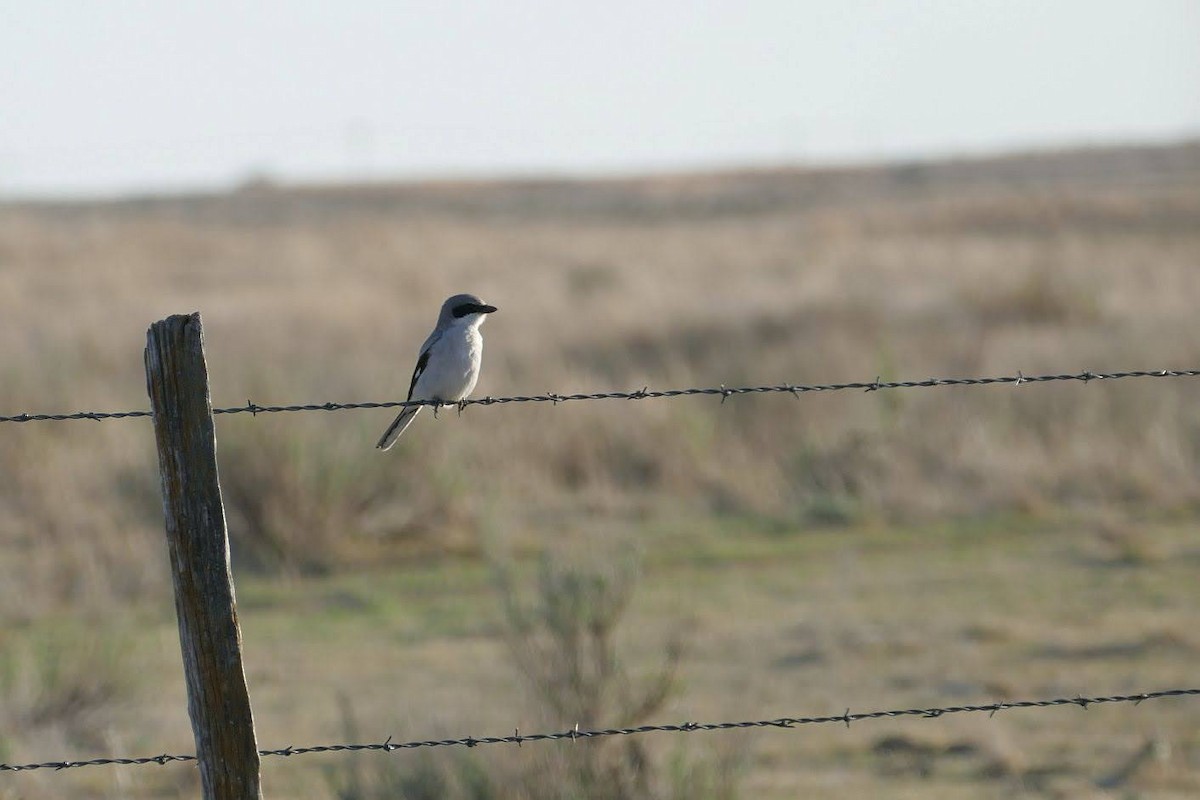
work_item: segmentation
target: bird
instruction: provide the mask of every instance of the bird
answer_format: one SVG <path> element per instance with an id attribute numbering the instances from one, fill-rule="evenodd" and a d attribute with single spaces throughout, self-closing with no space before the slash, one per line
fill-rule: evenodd
<path id="1" fill-rule="evenodd" d="M 479 328 L 488 315 L 498 311 L 495 306 L 484 303 L 478 296 L 471 294 L 455 294 L 442 304 L 435 327 L 421 347 L 411 380 L 407 401 L 421 400 L 434 402 L 435 413 L 439 405 L 459 403 L 466 399 L 475 387 L 480 371 L 483 343 Z M 404 407 L 376 444 L 376 448 L 386 451 L 392 446 L 420 411 L 422 406 Z"/>

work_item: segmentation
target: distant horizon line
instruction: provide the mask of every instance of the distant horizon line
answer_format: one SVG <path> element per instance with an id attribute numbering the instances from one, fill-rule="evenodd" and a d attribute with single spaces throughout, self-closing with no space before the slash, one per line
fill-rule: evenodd
<path id="1" fill-rule="evenodd" d="M 414 186 L 492 185 L 555 182 L 613 182 L 777 172 L 848 170 L 995 161 L 1090 152 L 1164 149 L 1200 145 L 1200 131 L 1120 137 L 1073 138 L 1056 141 L 954 147 L 935 150 L 824 157 L 716 157 L 710 161 L 689 159 L 623 166 L 537 167 L 499 167 L 494 170 L 450 167 L 357 174 L 353 172 L 291 176 L 266 169 L 246 169 L 240 178 L 214 181 L 149 182 L 143 186 L 104 189 L 71 188 L 9 191 L 0 183 L 0 206 L 110 203 L 216 197 L 251 191 L 297 191 Z"/>

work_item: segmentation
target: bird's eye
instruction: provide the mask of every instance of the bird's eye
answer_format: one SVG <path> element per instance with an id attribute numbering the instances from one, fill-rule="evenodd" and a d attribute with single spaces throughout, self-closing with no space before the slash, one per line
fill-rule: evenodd
<path id="1" fill-rule="evenodd" d="M 452 312 L 455 318 L 461 318 L 469 314 L 474 310 L 474 306 L 471 304 L 466 303 L 455 306 Z"/>

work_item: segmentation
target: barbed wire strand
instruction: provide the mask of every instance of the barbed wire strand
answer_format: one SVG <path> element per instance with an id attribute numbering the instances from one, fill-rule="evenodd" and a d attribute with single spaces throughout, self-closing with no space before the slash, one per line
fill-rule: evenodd
<path id="1" fill-rule="evenodd" d="M 978 386 L 998 384 L 1020 385 L 1067 381 L 1091 382 L 1135 378 L 1179 378 L 1200 376 L 1200 370 L 1136 370 L 1131 371 L 1100 373 L 1086 371 L 1068 374 L 1025 375 L 1019 372 L 1014 376 L 947 378 L 930 378 L 923 380 L 889 381 L 881 380 L 818 384 L 788 384 L 730 387 L 726 386 L 655 390 L 646 387 L 636 391 L 599 392 L 567 394 L 548 392 L 544 394 L 468 399 L 460 403 L 442 404 L 427 400 L 341 403 L 337 402 L 263 406 L 248 400 L 245 405 L 212 409 L 214 414 L 268 413 L 400 408 L 404 407 L 449 405 L 460 410 L 473 405 L 490 406 L 517 403 L 562 403 L 576 401 L 611 400 L 639 400 L 704 395 L 721 397 L 722 402 L 732 396 L 749 394 L 788 393 L 798 398 L 801 394 L 852 390 L 873 391 L 897 389 Z M 0 422 L 20 423 L 42 421 L 87 420 L 97 421 L 152 416 L 151 410 L 117 412 L 25 413 L 0 417 Z"/>
<path id="2" fill-rule="evenodd" d="M 259 755 L 265 757 L 288 757 L 315 753 L 377 751 L 390 752 L 421 748 L 462 746 L 470 748 L 485 745 L 568 740 L 573 742 L 604 737 L 636 735 L 657 732 L 677 733 L 754 728 L 793 728 L 805 725 L 840 723 L 848 727 L 854 722 L 890 718 L 910 717 L 933 719 L 952 714 L 971 713 L 988 713 L 990 717 L 1003 710 L 1075 706 L 1085 710 L 1094 705 L 1125 703 L 1139 704 L 1150 699 L 1200 695 L 1200 687 L 1145 692 L 1136 694 L 999 702 L 987 704 L 877 711 L 852 713 L 849 709 L 838 715 L 781 718 L 764 720 L 708 723 L 686 722 L 682 723 L 590 730 L 576 728 L 551 733 L 520 734 L 518 730 L 508 736 L 472 737 L 394 742 L 390 736 L 382 742 L 361 744 L 336 744 L 266 750 L 260 750 Z M 57 761 L 23 764 L 0 764 L 0 771 L 61 770 L 88 766 L 165 764 L 197 761 L 196 755 L 163 755 L 135 758 L 100 758 L 76 761 Z"/>

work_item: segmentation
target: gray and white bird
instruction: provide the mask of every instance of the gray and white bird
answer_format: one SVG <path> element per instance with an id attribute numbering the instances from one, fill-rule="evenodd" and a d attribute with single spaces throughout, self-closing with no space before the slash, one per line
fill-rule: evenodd
<path id="1" fill-rule="evenodd" d="M 487 316 L 498 309 L 472 294 L 458 294 L 447 299 L 442 305 L 435 328 L 421 347 L 411 381 L 407 399 L 433 401 L 440 404 L 454 404 L 466 399 L 475 387 L 480 371 L 483 343 L 479 328 Z M 421 410 L 422 406 L 413 406 L 402 409 L 375 446 L 383 450 L 389 449 Z"/>

